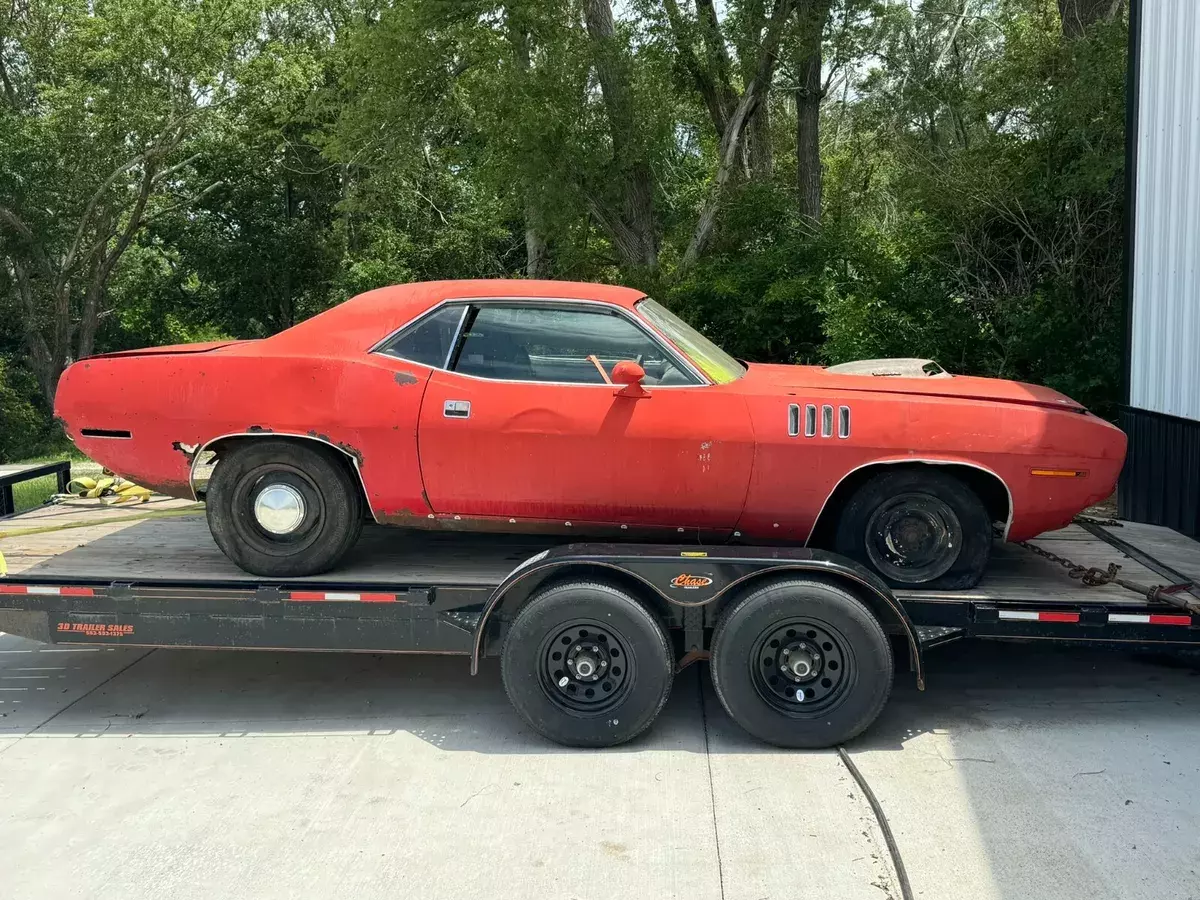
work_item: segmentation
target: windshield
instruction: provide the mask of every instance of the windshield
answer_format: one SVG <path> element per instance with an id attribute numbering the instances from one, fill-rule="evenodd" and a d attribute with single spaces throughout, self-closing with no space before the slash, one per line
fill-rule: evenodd
<path id="1" fill-rule="evenodd" d="M 739 378 L 745 373 L 745 366 L 670 311 L 652 299 L 646 298 L 636 303 L 636 309 L 645 319 L 669 338 L 691 361 L 703 374 L 716 384 L 726 384 Z"/>

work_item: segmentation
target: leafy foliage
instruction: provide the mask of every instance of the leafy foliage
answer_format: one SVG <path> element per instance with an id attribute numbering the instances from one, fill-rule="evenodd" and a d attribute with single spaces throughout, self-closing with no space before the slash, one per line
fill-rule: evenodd
<path id="1" fill-rule="evenodd" d="M 60 368 L 81 354 L 148 344 L 270 334 L 366 288 L 416 279 L 535 276 L 625 282 L 666 301 L 744 359 L 817 363 L 886 355 L 933 356 L 952 370 L 1043 381 L 1111 415 L 1118 393 L 1126 25 L 1117 4 L 1075 0 L 640 0 L 619 5 L 605 0 L 11 0 L 0 14 L 0 355 L 0 459 L 51 437 L 47 414 Z"/>

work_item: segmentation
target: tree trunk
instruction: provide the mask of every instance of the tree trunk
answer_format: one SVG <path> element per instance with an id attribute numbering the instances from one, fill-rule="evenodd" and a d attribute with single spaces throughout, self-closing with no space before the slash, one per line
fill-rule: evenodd
<path id="1" fill-rule="evenodd" d="M 815 58 L 806 58 L 801 67 L 802 82 L 796 91 L 797 120 L 796 139 L 798 205 L 799 213 L 814 224 L 819 223 L 822 191 L 822 167 L 820 159 L 820 147 L 819 124 L 821 99 L 820 88 L 821 61 L 819 55 Z"/>
<path id="2" fill-rule="evenodd" d="M 721 140 L 717 171 L 690 241 L 680 265 L 681 270 L 691 269 L 704 250 L 713 233 L 725 188 L 741 149 L 741 140 L 747 124 L 766 95 L 772 78 L 784 26 L 793 9 L 793 0 L 776 0 L 776 4 L 759 52 L 755 74 L 748 84 L 729 121 Z"/>
<path id="3" fill-rule="evenodd" d="M 1073 40 L 1084 36 L 1088 27 L 1101 20 L 1111 20 L 1119 14 L 1123 7 L 1123 0 L 1058 0 L 1058 4 L 1064 37 Z"/>
<path id="4" fill-rule="evenodd" d="M 823 97 L 822 74 L 822 38 L 824 27 L 829 15 L 831 0 L 802 0 L 798 10 L 798 33 L 797 88 L 795 94 L 797 113 L 796 141 L 798 208 L 800 215 L 815 225 L 819 222 L 822 190 L 822 169 L 820 157 L 820 110 Z"/>
<path id="5" fill-rule="evenodd" d="M 525 237 L 527 259 L 526 264 L 526 274 L 528 278 L 541 279 L 550 277 L 550 263 L 548 249 L 544 233 L 541 217 L 533 203 L 526 203 L 525 218 L 526 222 Z"/>
<path id="6" fill-rule="evenodd" d="M 771 122 L 770 124 L 769 104 L 765 102 L 760 104 L 747 125 L 747 134 L 749 153 L 749 166 L 752 177 L 759 178 L 769 177 L 773 169 L 773 154 L 770 138 Z"/>
<path id="7" fill-rule="evenodd" d="M 592 43 L 594 64 L 609 122 L 614 160 L 622 190 L 622 209 L 618 218 L 611 214 L 597 215 L 601 225 L 605 227 L 626 264 L 641 266 L 654 270 L 658 265 L 652 174 L 636 136 L 634 102 L 627 60 L 616 39 L 610 0 L 584 0 L 585 25 Z"/>
<path id="8" fill-rule="evenodd" d="M 731 69 L 732 65 L 728 54 L 713 0 L 696 0 L 697 11 L 708 71 L 714 73 L 725 118 L 728 119 L 735 109 L 739 99 L 738 95 L 732 84 Z"/>
<path id="9" fill-rule="evenodd" d="M 526 254 L 526 276 L 533 279 L 547 278 L 550 273 L 549 255 L 545 233 L 544 220 L 527 178 L 523 186 Z M 512 7 L 507 7 L 506 12 L 509 39 L 512 45 L 519 78 L 523 80 L 531 67 L 531 38 L 528 28 L 515 16 Z"/>
<path id="10" fill-rule="evenodd" d="M 771 144 L 771 122 L 769 101 L 759 105 L 748 122 L 746 138 L 749 176 L 756 179 L 769 177 L 773 169 L 773 150 Z M 754 46 L 760 46 L 766 21 L 766 3 L 762 0 L 750 0 L 741 4 L 742 15 L 747 19 L 746 26 Z M 749 83 L 754 74 L 754 60 L 746 59 L 742 65 L 742 83 Z"/>

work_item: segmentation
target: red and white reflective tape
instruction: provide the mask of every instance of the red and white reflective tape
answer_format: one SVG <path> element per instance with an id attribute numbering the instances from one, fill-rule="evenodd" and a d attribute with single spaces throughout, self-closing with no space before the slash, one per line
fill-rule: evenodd
<path id="1" fill-rule="evenodd" d="M 1081 615 L 1077 612 L 1009 610 L 1002 609 L 998 611 L 998 619 L 1005 620 L 1034 621 L 1065 623 L 1078 623 Z"/>
<path id="2" fill-rule="evenodd" d="M 288 593 L 288 599 L 293 601 L 310 602 L 342 601 L 375 603 L 388 602 L 397 602 L 398 598 L 396 594 L 381 593 L 328 592 L 294 591 Z"/>
<path id="3" fill-rule="evenodd" d="M 1143 614 L 1115 613 L 1109 612 L 1108 617 L 1108 623 L 1125 623 L 1142 624 L 1188 626 L 1192 624 L 1191 616 L 1186 614 Z"/>
<path id="4" fill-rule="evenodd" d="M 92 588 L 86 587 L 62 586 L 11 585 L 0 583 L 0 594 L 17 595 L 77 596 L 94 596 L 95 592 Z"/>
<path id="5" fill-rule="evenodd" d="M 1107 616 L 1107 624 L 1138 624 L 1184 626 L 1192 626 L 1192 617 L 1185 614 L 1142 614 L 1109 612 Z M 998 619 L 1014 621 L 1033 621 L 1063 623 L 1078 623 L 1080 619 L 1080 612 L 1016 610 L 1003 609 L 998 611 Z"/>

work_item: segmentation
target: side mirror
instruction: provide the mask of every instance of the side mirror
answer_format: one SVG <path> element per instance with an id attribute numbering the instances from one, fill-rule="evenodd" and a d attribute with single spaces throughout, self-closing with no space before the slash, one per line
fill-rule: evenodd
<path id="1" fill-rule="evenodd" d="M 646 377 L 643 367 L 635 361 L 623 360 L 616 363 L 613 368 L 611 376 L 612 383 L 623 385 L 622 389 L 615 392 L 615 396 L 637 399 L 649 397 L 649 393 L 644 390 L 642 383 Z"/>

